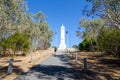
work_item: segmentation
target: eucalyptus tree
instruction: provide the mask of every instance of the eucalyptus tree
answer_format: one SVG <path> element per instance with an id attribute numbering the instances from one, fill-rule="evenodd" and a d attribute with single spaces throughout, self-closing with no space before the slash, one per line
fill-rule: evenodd
<path id="1" fill-rule="evenodd" d="M 45 15 L 41 12 L 36 13 L 34 16 L 35 21 L 36 20 L 35 26 L 37 31 L 36 30 L 36 34 L 35 38 L 34 38 L 37 43 L 38 44 L 34 44 L 36 45 L 35 49 L 37 49 L 40 44 L 39 43 L 39 42 L 42 43 L 39 41 L 42 35 L 43 30 L 42 25 L 43 21 L 44 23 Z"/>
<path id="2" fill-rule="evenodd" d="M 42 12 L 38 12 L 38 13 L 34 15 L 28 14 L 27 17 L 27 21 L 29 24 L 28 30 L 27 28 L 25 32 L 28 34 L 28 35 L 31 41 L 30 47 L 31 45 L 30 49 L 31 57 L 31 63 L 33 60 L 33 54 L 34 56 L 33 51 L 34 51 L 40 47 L 42 47 L 43 48 L 45 44 L 44 43 L 46 40 L 45 34 L 50 34 L 46 31 L 49 30 L 48 25 L 48 23 L 45 24 L 44 18 L 45 20 L 45 16 Z M 50 38 L 53 36 L 49 36 Z"/>
<path id="3" fill-rule="evenodd" d="M 8 38 L 10 36 L 15 34 L 16 32 L 21 33 L 25 33 L 26 36 L 29 37 L 30 43 L 31 41 L 30 46 L 30 52 L 34 52 L 32 51 L 35 50 L 41 45 L 43 46 L 41 47 L 47 46 L 46 48 L 48 48 L 48 44 L 49 46 L 52 35 L 52 31 L 50 29 L 48 24 L 45 20 L 46 16 L 41 12 L 39 12 L 36 14 L 35 15 L 29 14 L 26 13 L 27 6 L 25 2 L 25 0 L 0 0 L 0 12 L 1 10 L 0 15 L 0 40 L 2 40 L 4 38 Z"/>
<path id="4" fill-rule="evenodd" d="M 105 28 L 101 33 L 101 35 L 99 35 L 98 40 L 98 46 L 99 44 L 98 49 L 103 52 L 105 53 L 103 54 L 114 55 L 116 57 L 120 57 L 120 30 L 116 28 L 113 28 L 112 30 L 109 28 Z"/>
<path id="5" fill-rule="evenodd" d="M 86 15 L 90 16 L 93 15 L 91 16 L 95 15 L 96 17 L 96 15 L 102 18 L 107 19 L 108 22 L 110 26 L 115 27 L 119 27 L 120 29 L 120 0 L 85 0 L 93 5 L 91 7 L 88 5 L 86 5 L 84 11 L 83 9 L 83 13 L 88 14 Z"/>
<path id="6" fill-rule="evenodd" d="M 92 20 L 84 19 L 85 18 L 81 19 L 80 23 L 78 24 L 80 25 L 79 29 L 83 28 L 85 30 L 81 32 L 79 30 L 78 33 L 82 34 L 77 36 L 80 36 L 84 39 L 86 39 L 90 41 L 91 43 L 92 48 L 94 49 L 93 42 L 94 39 L 97 44 L 97 39 L 100 34 L 101 30 L 104 28 L 105 24 L 105 20 L 101 19 L 94 19 Z"/>
<path id="7" fill-rule="evenodd" d="M 20 30 L 25 33 L 27 37 L 29 37 L 30 42 L 29 46 L 30 45 L 29 51 L 31 55 L 31 60 L 29 61 L 33 62 L 33 56 L 34 54 L 33 53 L 35 45 L 34 41 L 35 39 L 36 33 L 37 35 L 36 30 L 38 29 L 36 29 L 33 17 L 33 14 L 29 13 L 30 14 L 26 14 L 26 19 L 25 17 L 26 21 L 24 22 L 24 26 L 25 26 L 27 27 L 22 29 L 24 30 Z"/>
<path id="8" fill-rule="evenodd" d="M 50 47 L 50 42 L 53 35 L 53 33 L 49 28 L 49 27 L 48 23 L 44 22 L 43 24 L 42 22 L 42 34 L 40 40 L 41 42 L 41 39 L 44 45 L 43 46 L 44 50 L 45 49 L 49 47 Z"/>
<path id="9" fill-rule="evenodd" d="M 21 24 L 24 23 L 25 17 L 26 5 L 24 0 L 0 0 L 0 12 L 1 10 L 0 15 L 0 41 L 2 41 L 2 39 L 6 38 L 6 39 L 10 36 L 14 34 L 14 33 L 19 31 L 19 29 L 18 28 L 23 25 Z M 4 48 L 3 46 L 2 48 Z M 7 46 L 7 43 L 6 44 Z"/>
<path id="10" fill-rule="evenodd" d="M 3 36 L 4 38 L 6 34 L 9 33 L 10 34 L 15 32 L 19 25 L 20 26 L 22 23 L 23 21 L 24 23 L 23 18 L 25 15 L 25 13 L 24 13 L 26 9 L 26 5 L 24 1 L 25 0 L 1 0 L 0 3 L 0 12 L 1 10 L 0 17 L 0 23 L 1 27 L 0 25 L 1 39 Z"/>
<path id="11" fill-rule="evenodd" d="M 49 27 L 48 23 L 46 22 L 45 21 L 46 16 L 41 12 L 39 12 L 33 17 L 37 20 L 36 24 L 35 24 L 38 29 L 37 28 L 38 32 L 41 32 L 37 34 L 37 38 L 36 38 L 38 42 L 38 46 L 39 45 L 38 47 L 41 47 L 45 48 L 45 49 L 49 47 L 48 45 L 50 44 L 50 41 L 53 34 L 52 33 L 52 32 Z"/>

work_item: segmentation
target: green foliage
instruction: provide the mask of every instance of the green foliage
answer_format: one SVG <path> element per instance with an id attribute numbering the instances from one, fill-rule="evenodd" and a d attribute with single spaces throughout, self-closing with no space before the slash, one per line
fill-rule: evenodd
<path id="1" fill-rule="evenodd" d="M 109 30 L 111 29 L 108 29 L 104 30 L 101 34 L 98 39 L 98 47 L 100 51 L 105 51 L 105 53 L 107 53 L 111 54 L 115 56 L 119 56 L 120 58 L 120 30 L 119 29 L 115 29 Z"/>
<path id="2" fill-rule="evenodd" d="M 52 46 L 52 48 L 58 48 L 56 46 Z"/>
<path id="3" fill-rule="evenodd" d="M 0 48 L 1 46 L 2 50 L 6 50 L 8 45 L 7 44 L 7 39 L 3 38 L 2 38 L 0 42 Z"/>
<path id="4" fill-rule="evenodd" d="M 0 14 L 0 31 L 1 35 L 0 33 L 0 39 L 5 37 L 6 34 L 12 34 L 16 32 L 17 32 L 18 26 L 21 27 L 21 25 L 24 30 L 23 26 L 26 20 L 25 15 L 26 5 L 24 1 L 25 0 L 3 0 L 1 1 L 0 2 L 0 9 L 1 13 Z"/>
<path id="5" fill-rule="evenodd" d="M 81 36 L 82 38 L 86 38 L 87 40 L 91 40 L 92 39 L 96 40 L 100 32 L 103 28 L 105 24 L 106 21 L 103 19 L 92 19 L 94 20 L 84 19 L 85 18 L 81 19 L 80 23 L 78 24 L 80 25 L 79 29 L 83 28 L 84 30 L 85 31 L 81 32 L 82 35 Z"/>
<path id="6" fill-rule="evenodd" d="M 25 51 L 29 51 L 27 50 L 33 51 L 34 49 L 34 51 L 38 49 L 45 49 L 49 47 L 50 47 L 50 42 L 52 38 L 53 34 L 53 33 L 50 29 L 48 24 L 45 20 L 46 17 L 43 12 L 39 12 L 34 15 L 30 13 L 26 13 L 27 7 L 25 0 L 1 0 L 0 3 L 0 35 L 0 42 L 1 46 L 0 48 L 2 52 L 4 52 L 8 49 L 12 49 L 14 51 L 19 51 L 17 50 Z M 30 46 L 27 45 L 29 44 Z M 25 34 L 22 34 L 23 33 Z"/>
<path id="7" fill-rule="evenodd" d="M 120 22 L 120 0 L 85 0 L 88 2 L 92 4 L 92 6 L 86 5 L 85 10 L 84 8 L 83 13 L 87 15 L 88 16 L 96 16 L 94 17 L 98 16 L 102 18 L 107 19 L 108 22 L 106 22 L 110 25 L 112 25 L 112 27 L 119 27 L 120 25 L 119 20 Z"/>
<path id="8" fill-rule="evenodd" d="M 79 44 L 79 50 L 85 50 L 90 51 L 90 44 L 85 38 L 82 42 L 82 43 Z"/>
<path id="9" fill-rule="evenodd" d="M 100 18 L 98 19 L 81 19 L 80 24 L 80 28 L 78 29 L 84 29 L 84 31 L 82 32 L 78 31 L 78 36 L 82 37 L 84 39 L 82 43 L 79 44 L 79 48 L 81 49 L 85 49 L 90 50 L 90 49 L 92 45 L 92 49 L 98 49 L 98 50 L 110 55 L 111 54 L 117 57 L 120 57 L 120 22 L 119 24 L 120 20 L 120 1 L 118 0 L 85 0 L 88 2 L 91 4 L 92 4 L 92 6 L 86 5 L 84 11 L 83 9 L 83 13 L 90 17 L 95 18 Z M 93 39 L 94 41 L 91 40 Z"/>
<path id="10" fill-rule="evenodd" d="M 78 49 L 78 45 L 73 45 L 72 48 Z"/>
<path id="11" fill-rule="evenodd" d="M 84 51 L 93 51 L 92 45 L 93 47 L 94 45 L 94 50 L 96 50 L 95 46 L 96 48 L 96 44 L 94 40 L 93 39 L 91 40 L 84 39 L 79 45 L 79 50 Z"/>
<path id="12" fill-rule="evenodd" d="M 22 33 L 16 33 L 12 35 L 7 38 L 3 38 L 0 42 L 1 46 L 0 47 L 3 48 L 1 49 L 5 51 L 7 49 L 12 49 L 14 52 L 14 56 L 15 54 L 15 52 L 18 51 L 22 51 L 27 52 L 29 49 L 30 42 L 28 37 L 26 37 L 26 35 Z"/>
<path id="13" fill-rule="evenodd" d="M 95 51 L 96 50 L 97 40 L 98 37 L 102 29 L 104 28 L 106 20 L 102 19 L 92 19 L 94 20 L 84 19 L 85 18 L 81 19 L 80 24 L 79 30 L 80 29 L 81 29 L 81 28 L 85 30 L 81 32 L 79 31 L 77 33 L 81 34 L 77 36 L 84 38 L 82 39 L 86 39 L 82 42 L 84 43 L 79 46 L 81 46 L 82 48 L 82 45 L 83 45 L 86 43 L 87 43 L 86 46 L 84 46 L 83 47 L 83 49 L 85 49 L 89 51 L 92 51 L 90 50 Z M 94 45 L 95 42 L 96 45 Z"/>
<path id="14" fill-rule="evenodd" d="M 50 42 L 52 38 L 53 34 L 52 29 L 51 31 L 47 22 L 45 22 L 45 17 L 44 13 L 40 12 L 39 12 L 37 13 L 33 16 L 30 14 L 28 16 L 29 20 L 28 20 L 31 24 L 30 25 L 25 32 L 29 37 L 31 41 L 30 50 L 31 51 L 32 51 L 35 50 L 33 51 L 40 49 L 46 49 L 50 47 Z M 36 19 L 36 22 L 33 21 L 33 19 Z"/>
<path id="15" fill-rule="evenodd" d="M 22 33 L 14 33 L 16 34 L 12 35 L 8 38 L 8 42 L 11 43 L 10 49 L 11 48 L 15 51 L 22 50 L 20 51 L 25 51 L 25 52 L 29 50 L 29 46 L 30 42 L 28 37 L 26 37 L 26 35 Z"/>

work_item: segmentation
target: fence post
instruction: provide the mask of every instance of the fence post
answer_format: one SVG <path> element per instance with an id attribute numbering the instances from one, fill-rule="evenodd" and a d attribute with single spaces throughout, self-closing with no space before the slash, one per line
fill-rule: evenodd
<path id="1" fill-rule="evenodd" d="M 12 73 L 12 69 L 14 60 L 12 59 L 10 59 L 9 64 L 7 71 L 7 74 L 11 74 Z"/>
<path id="2" fill-rule="evenodd" d="M 87 71 L 87 58 L 85 58 L 83 59 L 84 65 L 84 71 Z"/>
<path id="3" fill-rule="evenodd" d="M 76 52 L 75 60 L 77 61 L 78 57 Z"/>
<path id="4" fill-rule="evenodd" d="M 69 50 L 67 50 L 68 54 L 70 53 Z"/>

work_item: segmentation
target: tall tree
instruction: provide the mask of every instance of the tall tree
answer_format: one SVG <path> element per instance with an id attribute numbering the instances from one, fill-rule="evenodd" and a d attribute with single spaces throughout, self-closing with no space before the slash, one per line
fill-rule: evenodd
<path id="1" fill-rule="evenodd" d="M 0 12 L 1 10 L 0 17 L 0 40 L 4 39 L 6 39 L 12 35 L 13 35 L 17 32 L 18 33 L 25 33 L 25 37 L 26 35 L 29 39 L 31 43 L 30 44 L 30 49 L 31 53 L 32 51 L 37 49 L 39 47 L 44 47 L 46 44 L 46 48 L 50 47 L 47 45 L 50 45 L 50 41 L 52 36 L 52 31 L 50 29 L 48 24 L 45 20 L 46 16 L 41 12 L 38 12 L 38 13 L 34 15 L 29 13 L 26 13 L 27 6 L 24 0 L 1 0 L 0 3 Z M 4 40 L 2 41 L 6 42 Z"/>
<path id="2" fill-rule="evenodd" d="M 36 21 L 37 20 L 36 24 L 35 24 L 38 29 L 36 29 L 40 31 L 40 32 L 37 37 L 39 39 L 37 39 L 39 46 L 40 48 L 40 46 L 46 49 L 46 48 L 50 47 L 50 44 L 51 38 L 53 34 L 53 33 L 49 28 L 49 26 L 47 22 L 45 22 L 45 20 L 46 16 L 41 12 L 38 12 L 35 16 Z M 41 45 L 41 43 L 42 43 L 42 44 Z"/>
<path id="3" fill-rule="evenodd" d="M 91 43 L 91 45 L 94 51 L 93 41 L 94 39 L 97 44 L 97 39 L 101 31 L 105 25 L 105 20 L 101 19 L 92 19 L 94 20 L 83 19 L 85 18 L 81 19 L 80 24 L 80 25 L 79 29 L 84 28 L 84 31 L 82 32 L 78 31 L 78 34 L 83 34 L 81 35 L 77 35 L 80 36 L 84 39 L 86 39 L 90 41 Z"/>
<path id="4" fill-rule="evenodd" d="M 4 37 L 5 37 L 6 34 L 11 34 L 12 32 L 12 34 L 16 31 L 18 31 L 16 29 L 20 26 L 21 26 L 24 21 L 22 20 L 26 17 L 23 16 L 25 16 L 25 12 L 24 14 L 26 8 L 26 4 L 25 4 L 24 0 L 3 0 L 1 1 L 0 2 L 0 9 L 2 12 L 0 14 L 0 26 L 1 24 L 0 28 L 1 38 Z"/>
<path id="5" fill-rule="evenodd" d="M 102 18 L 108 19 L 107 20 L 109 24 L 110 25 L 115 27 L 119 27 L 120 29 L 120 0 L 85 0 L 88 2 L 92 4 L 91 10 L 90 8 L 91 7 L 87 5 L 87 7 L 84 7 L 86 8 L 82 11 L 89 16 L 94 15 L 96 15 Z"/>

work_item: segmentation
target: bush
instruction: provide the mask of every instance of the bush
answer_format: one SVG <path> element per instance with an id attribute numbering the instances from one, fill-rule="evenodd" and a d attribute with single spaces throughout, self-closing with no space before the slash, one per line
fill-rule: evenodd
<path id="1" fill-rule="evenodd" d="M 96 44 L 94 40 L 93 39 L 91 40 L 84 39 L 82 42 L 82 43 L 79 44 L 79 50 L 85 51 L 95 51 L 96 49 Z M 93 50 L 93 49 L 94 49 L 95 50 Z"/>
<path id="2" fill-rule="evenodd" d="M 29 46 L 30 42 L 28 37 L 23 33 L 16 33 L 12 35 L 7 38 L 3 38 L 0 42 L 1 45 L 0 45 L 3 51 L 6 51 L 6 49 L 12 49 L 14 52 L 14 56 L 16 51 L 22 51 L 27 52 L 29 50 Z"/>
<path id="3" fill-rule="evenodd" d="M 98 48 L 100 51 L 104 51 L 106 53 L 111 54 L 117 57 L 120 57 L 120 30 L 119 29 L 115 29 L 109 30 L 111 29 L 107 29 L 103 31 L 102 32 L 98 38 Z"/>

